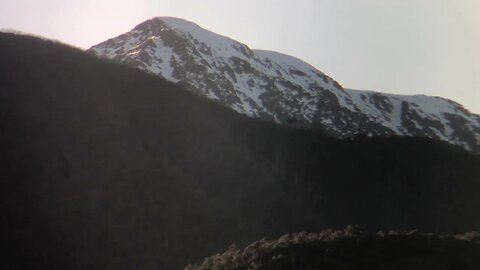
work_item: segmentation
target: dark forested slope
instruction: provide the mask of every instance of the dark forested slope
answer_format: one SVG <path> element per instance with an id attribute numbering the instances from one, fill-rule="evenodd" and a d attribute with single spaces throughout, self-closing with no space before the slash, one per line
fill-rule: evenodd
<path id="1" fill-rule="evenodd" d="M 55 269 L 177 269 L 234 243 L 243 244 L 253 240 L 301 230 L 316 231 L 326 227 L 342 227 L 353 222 L 368 230 L 416 228 L 427 231 L 453 232 L 480 229 L 480 158 L 461 149 L 436 141 L 411 138 L 362 138 L 342 141 L 330 138 L 318 132 L 288 128 L 248 118 L 182 89 L 182 85 L 175 85 L 137 70 L 115 65 L 66 46 L 30 37 L 0 33 L 0 198 L 2 246 L 8 250 L 1 262 L 14 269 L 29 267 Z"/>

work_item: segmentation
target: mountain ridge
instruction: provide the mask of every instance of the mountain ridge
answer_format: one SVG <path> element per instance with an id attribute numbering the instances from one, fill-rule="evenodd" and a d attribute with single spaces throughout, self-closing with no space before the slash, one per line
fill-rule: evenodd
<path id="1" fill-rule="evenodd" d="M 480 156 L 450 144 L 425 138 L 396 137 L 356 137 L 351 140 L 342 140 L 327 136 L 320 131 L 288 127 L 237 113 L 213 101 L 197 95 L 177 84 L 139 70 L 102 59 L 59 43 L 32 37 L 0 33 L 0 178 L 0 196 L 2 247 L 6 252 L 1 265 L 8 269 L 178 269 L 227 248 L 232 243 L 242 245 L 264 237 L 272 239 L 287 233 L 302 231 L 316 232 L 326 228 L 344 228 L 349 224 L 357 224 L 369 232 L 384 229 L 452 233 L 479 230 L 480 188 Z"/>
<path id="2" fill-rule="evenodd" d="M 189 85 L 190 90 L 217 101 L 241 113 L 251 116 L 293 126 L 318 129 L 336 137 L 343 138 L 357 135 L 376 136 L 391 136 L 395 135 L 427 137 L 448 142 L 476 152 L 480 152 L 480 116 L 472 113 L 459 104 L 447 99 L 417 95 L 412 96 L 389 94 L 379 92 L 345 89 L 337 81 L 300 59 L 277 52 L 251 49 L 246 45 L 232 39 L 204 29 L 192 22 L 172 17 L 155 17 L 138 25 L 131 31 L 94 46 L 87 52 L 138 68 L 167 79 L 173 82 L 181 82 Z"/>

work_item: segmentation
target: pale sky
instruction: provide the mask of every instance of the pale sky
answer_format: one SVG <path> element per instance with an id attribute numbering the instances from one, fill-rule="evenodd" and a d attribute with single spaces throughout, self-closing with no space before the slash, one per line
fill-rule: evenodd
<path id="1" fill-rule="evenodd" d="M 136 25 L 154 16 L 175 16 L 192 21 L 207 29 L 247 44 L 250 48 L 272 50 L 298 57 L 334 78 L 347 88 L 402 94 L 422 94 L 446 97 L 462 104 L 472 112 L 480 113 L 480 0 L 274 0 L 103 0 L 0 0 L 0 29 L 13 29 L 58 40 L 82 48 L 86 48 L 130 30 Z"/>

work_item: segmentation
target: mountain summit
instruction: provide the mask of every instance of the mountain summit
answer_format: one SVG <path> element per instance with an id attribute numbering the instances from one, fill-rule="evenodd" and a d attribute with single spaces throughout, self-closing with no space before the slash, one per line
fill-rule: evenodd
<path id="1" fill-rule="evenodd" d="M 88 51 L 96 55 L 135 67 L 165 78 L 170 81 L 183 83 L 191 90 L 230 107 L 236 111 L 254 117 L 274 121 L 282 124 L 307 128 L 320 129 L 333 136 L 343 138 L 359 135 L 374 136 L 391 136 L 396 135 L 426 137 L 449 142 L 475 152 L 480 152 L 480 116 L 470 112 L 457 103 L 444 98 L 419 95 L 410 96 L 379 93 L 379 92 L 345 89 L 336 81 L 310 65 L 297 58 L 272 51 L 254 50 L 239 42 L 204 29 L 194 23 L 181 19 L 169 17 L 156 17 L 137 25 L 133 30 L 92 47 Z"/>

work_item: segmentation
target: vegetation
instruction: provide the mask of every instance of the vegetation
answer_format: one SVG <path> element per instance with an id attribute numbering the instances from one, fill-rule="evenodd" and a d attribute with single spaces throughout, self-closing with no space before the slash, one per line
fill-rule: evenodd
<path id="1" fill-rule="evenodd" d="M 238 270 L 244 269 L 273 270 L 307 269 L 312 270 L 335 269 L 343 270 L 352 269 L 443 269 L 480 269 L 480 234 L 474 232 L 462 235 L 452 236 L 445 235 L 441 236 L 411 232 L 398 232 L 392 231 L 385 233 L 381 231 L 374 235 L 363 233 L 353 226 L 349 226 L 344 230 L 325 230 L 319 233 L 297 233 L 284 235 L 278 239 L 271 241 L 262 240 L 254 242 L 243 249 L 239 249 L 233 246 L 223 253 L 207 258 L 200 265 L 190 265 L 184 270 L 214 270 L 218 269 L 227 270 L 233 269 Z"/>
<path id="2" fill-rule="evenodd" d="M 288 128 L 248 118 L 187 91 L 181 87 L 139 71 L 97 59 L 73 48 L 27 36 L 0 33 L 0 217 L 1 247 L 5 252 L 2 259 L 3 269 L 178 269 L 228 247 L 232 243 L 243 245 L 263 237 L 270 238 L 297 231 L 318 231 L 325 227 L 340 228 L 355 222 L 370 232 L 383 228 L 446 232 L 480 230 L 480 180 L 480 157 L 441 142 L 414 138 L 356 138 L 349 140 L 336 140 L 315 131 Z"/>

